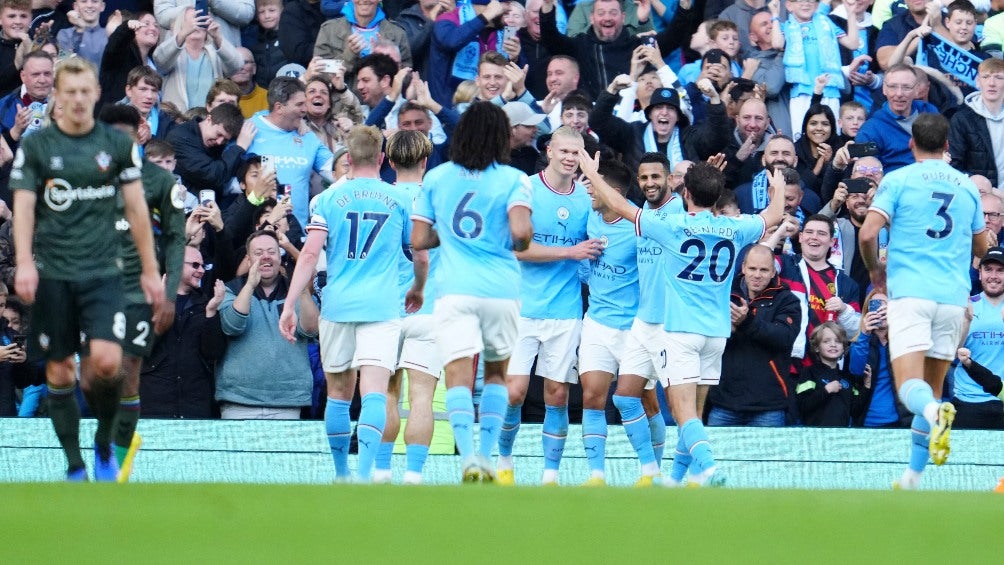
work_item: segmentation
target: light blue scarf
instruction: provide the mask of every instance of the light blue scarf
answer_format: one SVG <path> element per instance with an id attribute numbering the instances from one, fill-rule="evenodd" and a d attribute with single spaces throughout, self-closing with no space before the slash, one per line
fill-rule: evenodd
<path id="1" fill-rule="evenodd" d="M 766 169 L 754 175 L 752 182 L 752 196 L 754 213 L 758 213 L 767 207 L 769 203 L 769 190 L 768 192 L 769 183 Z"/>
<path id="2" fill-rule="evenodd" d="M 472 80 L 476 78 L 480 53 L 480 45 L 478 39 L 476 38 L 462 48 L 455 56 L 452 68 L 452 76 L 461 80 Z M 460 26 L 473 19 L 476 18 L 476 14 L 469 0 L 458 2 L 458 17 Z"/>
<path id="3" fill-rule="evenodd" d="M 844 88 L 844 79 L 842 71 L 839 45 L 834 32 L 835 24 L 826 16 L 817 11 L 810 22 L 817 40 L 817 48 L 820 58 L 820 71 L 830 75 L 827 85 L 840 89 Z M 807 73 L 805 56 L 804 41 L 801 30 L 802 25 L 790 14 L 788 20 L 784 22 L 785 49 L 783 59 L 786 82 L 811 86 L 815 79 Z"/>
<path id="4" fill-rule="evenodd" d="M 346 2 L 342 9 L 342 13 L 351 26 L 351 33 L 359 34 L 362 38 L 365 45 L 359 55 L 364 57 L 372 53 L 372 48 L 379 39 L 379 25 L 386 17 L 382 7 L 379 5 L 373 19 L 367 28 L 360 26 L 354 12 L 354 7 L 351 2 Z"/>
<path id="5" fill-rule="evenodd" d="M 679 127 L 674 127 L 672 135 L 667 144 L 666 156 L 669 160 L 672 167 L 684 160 L 682 149 L 680 142 Z M 643 141 L 645 152 L 659 152 L 652 124 L 650 122 L 646 127 L 643 136 Z"/>

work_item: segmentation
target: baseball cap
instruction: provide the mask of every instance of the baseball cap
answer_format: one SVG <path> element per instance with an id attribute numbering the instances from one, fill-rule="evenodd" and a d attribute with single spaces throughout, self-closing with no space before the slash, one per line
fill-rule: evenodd
<path id="1" fill-rule="evenodd" d="M 988 263 L 995 262 L 1004 266 L 1004 248 L 997 246 L 989 249 L 981 260 L 979 265 L 982 266 Z"/>
<path id="2" fill-rule="evenodd" d="M 547 117 L 545 114 L 538 114 L 526 103 L 518 101 L 514 101 L 505 104 L 502 108 L 508 117 L 511 125 L 537 126 L 541 122 Z"/>

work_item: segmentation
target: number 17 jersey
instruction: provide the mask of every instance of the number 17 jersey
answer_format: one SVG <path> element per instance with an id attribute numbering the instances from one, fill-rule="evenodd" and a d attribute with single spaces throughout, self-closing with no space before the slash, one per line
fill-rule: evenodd
<path id="1" fill-rule="evenodd" d="M 448 161 L 425 175 L 421 193 L 415 201 L 412 219 L 433 225 L 440 240 L 440 249 L 434 283 L 437 296 L 464 295 L 485 298 L 518 299 L 520 285 L 520 272 L 512 245 L 507 211 L 516 206 L 530 207 L 532 191 L 529 178 L 522 172 L 509 166 L 494 164 L 483 171 L 472 171 Z"/>

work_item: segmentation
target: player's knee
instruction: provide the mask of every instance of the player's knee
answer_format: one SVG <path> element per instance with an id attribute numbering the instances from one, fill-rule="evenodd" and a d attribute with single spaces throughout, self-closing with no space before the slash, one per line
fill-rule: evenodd
<path id="1" fill-rule="evenodd" d="M 93 357 L 91 362 L 95 377 L 103 381 L 112 381 L 118 378 L 120 366 L 120 357 L 112 354 L 102 354 Z"/>
<path id="2" fill-rule="evenodd" d="M 606 405 L 607 393 L 607 389 L 601 390 L 590 389 L 583 387 L 583 408 L 598 410 L 604 409 Z"/>
<path id="3" fill-rule="evenodd" d="M 48 383 L 58 387 L 64 387 L 72 385 L 76 380 L 76 367 L 72 357 L 67 359 L 59 361 L 49 361 L 46 366 L 46 374 Z"/>
<path id="4" fill-rule="evenodd" d="M 545 380 L 544 395 L 546 405 L 555 406 L 562 406 L 567 405 L 568 399 L 568 387 L 563 383 L 559 383 L 547 380 Z"/>

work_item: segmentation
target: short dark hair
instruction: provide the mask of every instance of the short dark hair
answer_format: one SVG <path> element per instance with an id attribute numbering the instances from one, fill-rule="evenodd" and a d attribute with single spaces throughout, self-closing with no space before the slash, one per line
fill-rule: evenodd
<path id="1" fill-rule="evenodd" d="M 822 222 L 826 224 L 828 228 L 830 237 L 834 237 L 835 229 L 833 219 L 825 215 L 821 214 L 814 214 L 805 219 L 803 223 L 802 230 L 810 222 Z"/>
<path id="2" fill-rule="evenodd" d="M 247 155 L 239 164 L 235 173 L 235 178 L 240 182 L 245 182 L 246 177 L 251 165 L 254 164 L 260 165 L 261 161 L 261 156 L 253 153 Z"/>
<path id="3" fill-rule="evenodd" d="M 158 157 L 175 156 L 175 151 L 172 144 L 162 139 L 153 138 L 148 141 L 144 147 L 144 154 L 148 157 Z"/>
<path id="4" fill-rule="evenodd" d="M 373 53 L 360 59 L 356 65 L 354 74 L 358 74 L 363 69 L 369 67 L 379 80 L 388 75 L 392 80 L 399 70 L 399 65 L 388 55 L 381 53 Z"/>
<path id="5" fill-rule="evenodd" d="M 43 59 L 48 61 L 51 63 L 55 62 L 53 57 L 47 52 L 40 49 L 36 49 L 26 54 L 19 69 L 19 70 L 23 70 L 28 60 L 33 59 Z"/>
<path id="6" fill-rule="evenodd" d="M 145 65 L 139 65 L 130 70 L 127 76 L 126 86 L 131 87 L 135 87 L 142 81 L 146 82 L 160 91 L 163 86 L 163 76 L 150 67 Z"/>
<path id="7" fill-rule="evenodd" d="M 657 152 L 647 152 L 643 154 L 638 163 L 639 167 L 643 164 L 654 163 L 661 164 L 667 175 L 672 171 L 672 166 L 668 158 L 664 154 Z"/>
<path id="8" fill-rule="evenodd" d="M 510 145 L 511 127 L 508 117 L 500 107 L 489 101 L 479 101 L 471 104 L 461 116 L 452 136 L 450 147 L 450 160 L 462 167 L 471 170 L 484 170 L 496 163 L 508 163 L 510 159 Z"/>
<path id="9" fill-rule="evenodd" d="M 728 54 L 722 50 L 717 48 L 713 48 L 706 52 L 702 59 L 702 68 L 706 62 L 715 63 L 720 63 L 723 59 L 727 60 L 730 65 L 732 60 Z"/>
<path id="10" fill-rule="evenodd" d="M 270 111 L 274 110 L 276 103 L 287 103 L 292 96 L 297 93 L 305 92 L 305 85 L 298 79 L 292 77 L 280 76 L 273 79 L 269 84 L 267 96 L 267 100 Z"/>
<path id="11" fill-rule="evenodd" d="M 579 91 L 572 91 L 562 102 L 562 111 L 569 109 L 577 109 L 582 110 L 588 113 L 592 110 L 592 102 L 585 94 Z"/>
<path id="12" fill-rule="evenodd" d="M 626 193 L 631 185 L 633 179 L 633 175 L 630 169 L 620 161 L 610 159 L 606 159 L 601 161 L 598 168 L 598 172 L 610 186 L 618 190 L 622 195 Z"/>
<path id="13" fill-rule="evenodd" d="M 912 136 L 916 147 L 922 151 L 933 153 L 944 150 L 946 144 L 948 139 L 949 125 L 948 121 L 943 115 L 936 113 L 920 113 L 912 125 Z"/>
<path id="14" fill-rule="evenodd" d="M 959 11 L 967 13 L 971 15 L 975 18 L 977 15 L 977 11 L 974 5 L 969 0 L 955 0 L 948 5 L 946 9 L 946 14 L 948 18 L 952 17 L 953 13 Z"/>
<path id="15" fill-rule="evenodd" d="M 798 185 L 801 189 L 801 176 L 795 168 L 787 167 L 782 170 L 783 179 L 786 185 Z"/>
<path id="16" fill-rule="evenodd" d="M 725 188 L 725 179 L 723 174 L 717 167 L 706 162 L 700 161 L 691 166 L 684 176 L 684 184 L 694 204 L 701 207 L 708 208 L 713 207 L 720 197 Z"/>
<path id="17" fill-rule="evenodd" d="M 99 113 L 98 119 L 103 122 L 109 125 L 125 125 L 137 130 L 142 120 L 138 110 L 135 107 L 123 104 L 105 104 Z"/>
<path id="18" fill-rule="evenodd" d="M 230 104 L 223 104 L 214 108 L 208 113 L 208 117 L 212 120 L 214 124 L 222 125 L 227 134 L 231 137 L 235 137 L 240 133 L 244 120 L 242 113 L 238 107 Z"/>
<path id="19" fill-rule="evenodd" d="M 250 257 L 251 253 L 250 250 L 250 245 L 253 240 L 264 235 L 270 237 L 275 241 L 277 245 L 281 245 L 275 231 L 269 230 L 259 229 L 250 234 L 246 240 L 245 247 L 246 254 Z M 264 209 L 264 205 L 259 208 Z M 274 207 L 274 200 L 273 205 Z"/>

